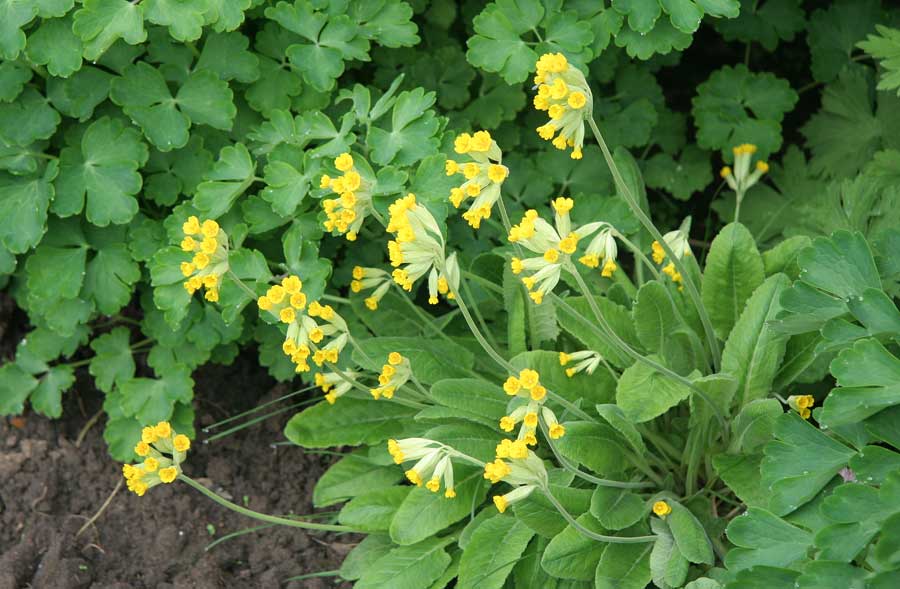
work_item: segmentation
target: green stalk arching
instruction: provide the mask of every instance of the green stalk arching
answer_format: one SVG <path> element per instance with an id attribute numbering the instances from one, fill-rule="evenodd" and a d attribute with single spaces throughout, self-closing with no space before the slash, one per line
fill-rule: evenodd
<path id="1" fill-rule="evenodd" d="M 656 535 L 626 537 L 612 536 L 598 534 L 586 528 L 577 521 L 552 494 L 548 488 L 542 488 L 541 490 L 550 502 L 570 525 L 585 537 L 602 542 L 611 543 L 619 543 L 628 544 L 653 542 L 657 539 Z"/>
<path id="2" fill-rule="evenodd" d="M 178 479 L 186 483 L 217 503 L 237 513 L 268 523 L 319 531 L 344 532 L 359 533 L 362 531 L 342 525 L 321 524 L 274 516 L 257 512 L 236 504 L 222 497 L 186 475 L 178 474 Z"/>
<path id="3" fill-rule="evenodd" d="M 711 321 L 698 291 L 680 257 L 676 256 L 652 221 L 640 207 L 625 182 L 600 131 L 592 117 L 588 117 L 587 121 L 599 145 L 617 186 L 629 207 L 641 223 L 661 246 L 669 258 L 674 264 L 677 271 L 682 275 L 685 287 L 697 310 L 705 331 L 713 358 L 713 363 L 716 371 L 720 369 L 721 359 L 721 353 Z"/>

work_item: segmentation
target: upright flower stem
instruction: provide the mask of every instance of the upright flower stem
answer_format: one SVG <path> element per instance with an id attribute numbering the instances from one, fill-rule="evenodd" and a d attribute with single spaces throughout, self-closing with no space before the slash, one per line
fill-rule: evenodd
<path id="1" fill-rule="evenodd" d="M 182 473 L 178 475 L 178 479 L 196 489 L 209 498 L 223 506 L 242 515 L 273 524 L 281 525 L 319 531 L 344 532 L 358 533 L 362 531 L 342 525 L 322 524 L 269 515 L 254 511 L 231 502 L 212 491 L 193 479 Z"/>
<path id="2" fill-rule="evenodd" d="M 583 535 L 589 538 L 600 542 L 629 544 L 654 542 L 657 538 L 657 535 L 638 536 L 626 537 L 604 535 L 596 533 L 588 529 L 578 522 L 552 494 L 548 488 L 542 488 L 541 490 L 547 498 L 573 528 Z"/>
<path id="3" fill-rule="evenodd" d="M 680 257 L 675 255 L 647 214 L 641 209 L 636 199 L 626 184 L 598 127 L 592 117 L 588 117 L 587 121 L 603 154 L 618 189 L 632 211 L 641 223 L 660 245 L 677 270 L 682 276 L 685 287 L 697 310 L 706 334 L 713 360 L 714 367 L 718 372 L 721 361 L 721 354 L 715 332 L 698 290 Z"/>

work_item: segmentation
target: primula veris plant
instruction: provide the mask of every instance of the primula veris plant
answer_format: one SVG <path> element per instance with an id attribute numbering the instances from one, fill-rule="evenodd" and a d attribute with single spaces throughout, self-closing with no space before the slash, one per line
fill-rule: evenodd
<path id="1" fill-rule="evenodd" d="M 29 331 L 0 369 L 0 409 L 6 415 L 30 410 L 57 418 L 81 366 L 104 395 L 105 437 L 131 491 L 151 502 L 155 486 L 191 487 L 226 508 L 271 524 L 362 535 L 336 574 L 358 588 L 645 587 L 703 589 L 882 589 L 900 584 L 900 408 L 900 215 L 896 8 L 876 1 L 801 2 L 500 0 L 487 3 L 321 0 L 163 3 L 102 0 L 53 5 L 0 2 L 0 279 L 29 320 Z M 316 483 L 312 501 L 332 522 L 262 514 L 231 502 L 192 477 L 193 371 L 205 364 L 231 364 L 240 353 L 309 398 L 284 428 L 287 440 L 308 449 L 339 448 L 344 454 Z"/>

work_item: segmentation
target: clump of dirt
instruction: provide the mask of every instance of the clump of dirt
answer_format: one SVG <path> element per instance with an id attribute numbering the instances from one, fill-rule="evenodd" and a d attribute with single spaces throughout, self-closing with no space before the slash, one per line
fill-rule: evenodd
<path id="1" fill-rule="evenodd" d="M 77 538 L 75 533 L 96 512 L 121 480 L 121 466 L 110 459 L 102 435 L 102 420 L 89 430 L 78 448 L 74 442 L 91 415 L 100 409 L 102 397 L 81 381 L 67 396 L 64 419 L 52 421 L 33 414 L 0 422 L 0 589 L 27 587 L 69 589 L 302 587 L 320 589 L 337 586 L 336 579 L 326 577 L 284 582 L 293 576 L 336 569 L 357 538 L 273 526 L 225 541 L 206 552 L 203 547 L 225 534 L 261 524 L 219 506 L 185 484 L 159 485 L 140 498 L 122 488 L 99 519 Z M 311 495 L 316 480 L 335 458 L 305 453 L 300 447 L 273 444 L 283 441 L 282 429 L 291 411 L 224 439 L 207 445 L 195 441 L 184 469 L 189 476 L 207 482 L 217 491 L 257 511 L 276 514 L 312 514 Z M 240 357 L 232 367 L 208 366 L 195 373 L 197 424 L 207 424 L 289 391 L 276 385 L 257 367 L 253 353 Z"/>

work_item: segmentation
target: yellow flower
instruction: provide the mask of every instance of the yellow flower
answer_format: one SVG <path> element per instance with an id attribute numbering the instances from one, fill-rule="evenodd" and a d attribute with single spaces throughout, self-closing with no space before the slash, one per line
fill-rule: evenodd
<path id="1" fill-rule="evenodd" d="M 460 161 L 448 160 L 446 167 L 446 175 L 453 175 L 461 171 L 466 181 L 450 189 L 449 199 L 455 208 L 459 208 L 467 198 L 474 198 L 473 202 L 462 216 L 473 228 L 478 229 L 482 221 L 490 217 L 493 206 L 500 197 L 501 185 L 508 176 L 509 170 L 502 163 L 502 151 L 487 131 L 477 131 L 473 135 L 461 134 L 456 138 L 455 149 L 457 153 L 468 155 L 469 161 Z"/>
<path id="2" fill-rule="evenodd" d="M 653 512 L 660 518 L 664 518 L 672 512 L 671 506 L 665 501 L 660 500 L 655 502 L 652 507 Z"/>
<path id="3" fill-rule="evenodd" d="M 524 369 L 520 371 L 518 379 L 522 387 L 528 390 L 530 390 L 536 386 L 539 382 L 539 376 L 538 372 L 532 369 Z"/>
<path id="4" fill-rule="evenodd" d="M 177 467 L 167 467 L 159 470 L 159 477 L 162 483 L 171 483 L 177 478 L 178 472 Z"/>
<path id="5" fill-rule="evenodd" d="M 341 171 L 344 172 L 351 170 L 354 164 L 352 156 L 347 152 L 341 154 L 335 159 L 334 163 L 336 168 Z"/>
<path id="6" fill-rule="evenodd" d="M 202 222 L 201 231 L 204 237 L 209 238 L 214 238 L 218 235 L 220 228 L 217 222 L 213 220 L 209 219 Z"/>
<path id="7" fill-rule="evenodd" d="M 161 421 L 153 428 L 157 438 L 167 438 L 171 436 L 172 430 L 171 425 L 165 421 Z"/>
<path id="8" fill-rule="evenodd" d="M 403 359 L 403 356 L 397 352 L 391 352 L 388 356 L 388 361 L 390 365 L 396 366 L 402 363 Z"/>
<path id="9" fill-rule="evenodd" d="M 521 383 L 517 377 L 513 376 L 509 376 L 503 385 L 503 388 L 506 393 L 511 396 L 517 394 L 521 388 Z"/>
<path id="10" fill-rule="evenodd" d="M 584 124 L 585 119 L 591 116 L 592 105 L 591 91 L 584 76 L 577 68 L 571 67 L 563 54 L 559 53 L 553 54 L 549 53 L 541 56 L 536 64 L 537 74 L 533 79 L 538 91 L 533 103 L 537 110 L 546 111 L 550 119 L 547 123 L 537 128 L 540 137 L 551 142 L 558 149 L 572 148 L 571 159 L 581 159 L 585 131 Z"/>
<path id="11" fill-rule="evenodd" d="M 143 467 L 146 472 L 154 472 L 158 469 L 159 465 L 159 461 L 155 458 L 151 457 L 147 457 L 143 463 Z"/>
<path id="12" fill-rule="evenodd" d="M 176 451 L 183 452 L 187 451 L 190 447 L 190 441 L 188 437 L 182 434 L 179 434 L 174 437 L 173 446 Z"/>
<path id="13" fill-rule="evenodd" d="M 149 443 L 142 441 L 137 443 L 134 449 L 135 454 L 139 456 L 144 457 L 148 455 L 150 451 Z"/>
<path id="14" fill-rule="evenodd" d="M 194 235 L 200 233 L 201 229 L 200 223 L 197 217 L 192 215 L 184 222 L 182 227 L 183 233 L 187 236 Z"/>
<path id="15" fill-rule="evenodd" d="M 500 513 L 504 513 L 507 508 L 507 502 L 505 497 L 501 495 L 493 495 L 493 501 L 497 509 Z"/>

